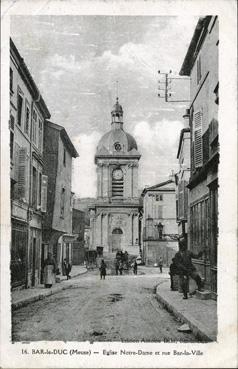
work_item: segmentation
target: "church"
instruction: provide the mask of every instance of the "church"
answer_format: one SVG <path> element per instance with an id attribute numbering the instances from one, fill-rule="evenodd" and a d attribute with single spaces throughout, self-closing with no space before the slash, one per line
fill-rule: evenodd
<path id="1" fill-rule="evenodd" d="M 95 156 L 95 163 L 97 167 L 97 195 L 95 203 L 89 207 L 90 213 L 90 226 L 91 230 L 90 245 L 90 250 L 97 250 L 98 253 L 107 252 L 126 251 L 130 254 L 135 255 L 139 255 L 139 212 L 138 181 L 138 173 L 139 161 L 141 156 L 138 150 L 137 144 L 135 140 L 131 135 L 124 131 L 123 122 L 123 110 L 117 99 L 111 113 L 111 129 L 107 133 L 103 135 L 98 144 Z"/>

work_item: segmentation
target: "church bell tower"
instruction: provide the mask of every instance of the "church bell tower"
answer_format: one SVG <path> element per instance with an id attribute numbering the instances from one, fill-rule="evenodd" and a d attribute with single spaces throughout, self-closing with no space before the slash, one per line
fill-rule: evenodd
<path id="1" fill-rule="evenodd" d="M 131 254 L 139 255 L 139 244 L 138 215 L 139 209 L 138 186 L 138 177 L 139 161 L 141 156 L 138 150 L 136 141 L 130 134 L 124 131 L 123 124 L 123 110 L 117 98 L 114 106 L 111 112 L 111 130 L 104 134 L 98 144 L 95 157 L 95 163 L 97 167 L 97 198 L 95 204 L 90 208 L 91 216 L 91 248 L 97 250 L 103 250 L 103 252 L 115 252 L 119 250 L 126 251 Z"/>

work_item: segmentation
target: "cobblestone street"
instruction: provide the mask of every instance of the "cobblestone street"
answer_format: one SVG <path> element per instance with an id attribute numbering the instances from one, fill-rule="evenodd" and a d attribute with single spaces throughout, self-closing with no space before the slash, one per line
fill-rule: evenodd
<path id="1" fill-rule="evenodd" d="M 49 340 L 76 341 L 137 341 L 141 340 L 148 341 L 160 341 L 169 340 L 176 341 L 196 342 L 197 340 L 192 333 L 181 333 L 176 330 L 182 324 L 159 305 L 154 293 L 154 286 L 168 278 L 166 274 L 159 275 L 155 274 L 155 269 L 147 269 L 146 274 L 142 275 L 107 276 L 105 280 L 100 280 L 97 270 L 74 279 L 73 288 L 63 291 L 13 312 L 13 341 L 32 341 Z"/>

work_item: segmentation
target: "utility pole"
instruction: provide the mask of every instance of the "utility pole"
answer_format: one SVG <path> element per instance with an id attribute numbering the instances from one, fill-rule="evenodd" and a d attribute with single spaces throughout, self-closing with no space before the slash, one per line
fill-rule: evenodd
<path id="1" fill-rule="evenodd" d="M 171 90 L 172 81 L 175 80 L 190 80 L 190 78 L 184 77 L 173 77 L 169 75 L 172 75 L 172 70 L 171 70 L 168 72 L 161 72 L 159 69 L 158 73 L 160 76 L 164 76 L 165 77 L 161 80 L 158 80 L 158 97 L 161 98 L 165 99 L 165 102 L 188 102 L 191 100 L 174 100 L 170 99 L 174 93 Z"/>

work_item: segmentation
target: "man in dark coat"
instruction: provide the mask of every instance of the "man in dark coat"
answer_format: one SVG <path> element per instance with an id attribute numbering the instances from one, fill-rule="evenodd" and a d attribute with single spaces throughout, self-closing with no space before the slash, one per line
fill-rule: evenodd
<path id="1" fill-rule="evenodd" d="M 72 267 L 68 260 L 66 259 L 64 259 L 64 264 L 63 262 L 65 272 L 67 279 L 67 280 L 71 278 L 70 274 Z"/>
<path id="2" fill-rule="evenodd" d="M 120 263 L 118 259 L 116 258 L 114 262 L 115 267 L 116 275 L 118 275 L 119 267 L 119 263 Z"/>
<path id="3" fill-rule="evenodd" d="M 202 290 L 202 282 L 201 278 L 197 272 L 196 269 L 192 263 L 192 258 L 200 258 L 202 255 L 204 251 L 202 251 L 197 254 L 192 253 L 190 250 L 187 250 L 187 243 L 186 239 L 181 239 L 179 242 L 179 251 L 175 255 L 174 261 L 177 268 L 177 272 L 179 276 L 181 285 L 183 292 L 184 296 L 183 299 L 187 299 L 188 298 L 187 293 L 188 295 L 189 285 L 189 277 L 190 277 L 195 280 L 198 286 L 198 290 Z"/>
<path id="4" fill-rule="evenodd" d="M 121 260 L 119 263 L 119 270 L 121 276 L 123 272 L 123 263 Z"/>
<path id="5" fill-rule="evenodd" d="M 133 271 L 135 275 L 137 275 L 137 271 L 138 265 L 136 260 L 135 259 L 133 266 Z"/>
<path id="6" fill-rule="evenodd" d="M 169 270 L 171 284 L 170 287 L 172 291 L 174 290 L 173 279 L 174 276 L 177 275 L 178 275 L 177 265 L 175 263 L 175 258 L 172 258 L 172 263 L 170 265 L 170 272 Z"/>
<path id="7" fill-rule="evenodd" d="M 161 256 L 159 259 L 159 263 L 158 264 L 160 269 L 160 273 L 164 272 L 163 271 L 162 269 L 163 267 L 163 260 Z"/>
<path id="8" fill-rule="evenodd" d="M 105 279 L 106 274 L 106 270 L 107 266 L 105 262 L 104 263 L 104 259 L 102 259 L 100 267 L 100 279 Z"/>

